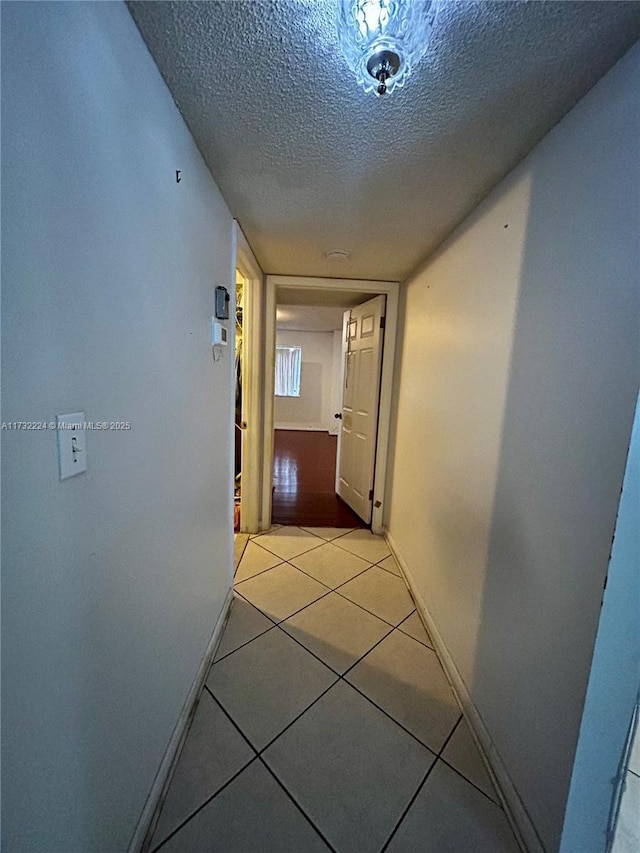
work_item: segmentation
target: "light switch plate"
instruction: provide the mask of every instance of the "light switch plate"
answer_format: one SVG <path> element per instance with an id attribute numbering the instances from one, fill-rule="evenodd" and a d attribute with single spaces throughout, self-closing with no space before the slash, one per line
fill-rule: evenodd
<path id="1" fill-rule="evenodd" d="M 225 346 L 228 344 L 228 329 L 213 317 L 211 319 L 211 345 L 216 346 L 220 345 Z"/>
<path id="2" fill-rule="evenodd" d="M 79 474 L 85 471 L 87 467 L 86 439 L 84 426 L 85 422 L 84 412 L 79 412 L 56 416 L 59 469 L 59 477 L 61 481 Z"/>

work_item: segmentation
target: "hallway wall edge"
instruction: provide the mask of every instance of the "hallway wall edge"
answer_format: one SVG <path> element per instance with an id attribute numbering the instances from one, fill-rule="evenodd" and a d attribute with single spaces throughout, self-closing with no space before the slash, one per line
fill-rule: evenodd
<path id="1" fill-rule="evenodd" d="M 128 849 L 128 853 L 145 853 L 149 849 L 152 836 L 174 772 L 190 727 L 195 710 L 228 619 L 233 599 L 233 587 L 228 592 L 205 652 L 170 739 L 140 817 Z"/>
<path id="2" fill-rule="evenodd" d="M 387 530 L 384 537 L 401 571 L 410 593 L 416 605 L 417 611 L 433 644 L 436 653 L 462 712 L 467 722 L 484 764 L 496 790 L 519 845 L 525 853 L 546 853 L 534 825 L 499 754 L 494 745 L 491 737 L 457 667 L 417 586 L 406 563 L 400 553 L 391 533 Z"/>

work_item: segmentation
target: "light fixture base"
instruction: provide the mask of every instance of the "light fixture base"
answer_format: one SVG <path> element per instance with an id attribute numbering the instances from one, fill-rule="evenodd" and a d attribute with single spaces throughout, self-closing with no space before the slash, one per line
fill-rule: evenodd
<path id="1" fill-rule="evenodd" d="M 398 73 L 401 63 L 400 57 L 395 51 L 389 50 L 380 50 L 371 56 L 367 63 L 367 72 L 378 82 L 377 93 L 383 96 L 387 91 L 387 81 Z"/>
<path id="2" fill-rule="evenodd" d="M 335 0 L 338 5 L 338 35 L 341 47 L 347 62 L 365 92 L 373 92 L 378 97 L 389 94 L 402 87 L 427 49 L 437 10 L 444 0 Z"/>

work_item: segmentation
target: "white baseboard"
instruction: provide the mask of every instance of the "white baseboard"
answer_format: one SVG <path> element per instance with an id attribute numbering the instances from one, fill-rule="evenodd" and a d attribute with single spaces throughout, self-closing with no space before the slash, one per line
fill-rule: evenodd
<path id="1" fill-rule="evenodd" d="M 544 853 L 544 848 L 503 761 L 495 748 L 492 739 L 470 694 L 444 642 L 407 565 L 400 554 L 391 534 L 387 530 L 385 537 L 394 557 L 399 565 L 411 594 L 416 604 L 417 610 L 433 643 L 436 652 L 473 736 L 488 773 L 495 787 L 520 847 L 527 853 Z"/>
<path id="2" fill-rule="evenodd" d="M 200 696 L 214 656 L 222 635 L 233 599 L 233 588 L 228 593 L 198 670 L 170 739 L 128 849 L 128 853 L 146 853 L 170 782 L 188 731 L 197 701 Z"/>

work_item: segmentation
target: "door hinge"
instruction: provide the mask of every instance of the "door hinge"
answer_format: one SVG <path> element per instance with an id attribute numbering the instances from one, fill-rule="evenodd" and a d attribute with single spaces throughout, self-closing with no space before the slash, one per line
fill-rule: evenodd
<path id="1" fill-rule="evenodd" d="M 373 490 L 372 488 L 369 492 L 369 501 L 372 501 L 373 499 Z"/>
<path id="2" fill-rule="evenodd" d="M 380 319 L 380 328 L 384 330 L 386 326 L 385 320 L 385 316 L 383 314 Z"/>

